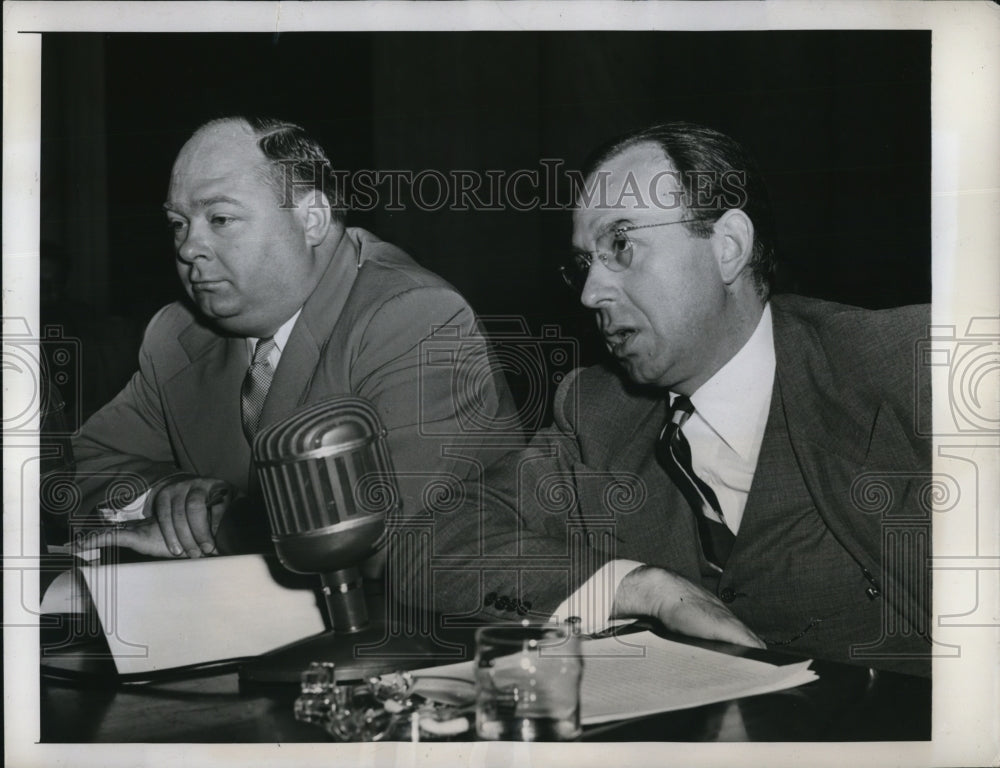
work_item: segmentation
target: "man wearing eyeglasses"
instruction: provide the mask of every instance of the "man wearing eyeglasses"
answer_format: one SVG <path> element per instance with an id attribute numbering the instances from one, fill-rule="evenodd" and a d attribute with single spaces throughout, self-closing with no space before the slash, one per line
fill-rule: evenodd
<path id="1" fill-rule="evenodd" d="M 566 377 L 556 394 L 554 424 L 485 474 L 481 514 L 453 515 L 435 533 L 435 552 L 460 555 L 448 568 L 474 570 L 480 584 L 441 581 L 435 596 L 439 612 L 480 611 L 488 617 L 581 618 L 584 631 L 595 631 L 618 619 L 653 618 L 675 631 L 753 646 L 779 647 L 810 656 L 929 674 L 929 528 L 888 567 L 882 516 L 858 499 L 870 477 L 892 478 L 893 513 L 929 522 L 917 496 L 930 464 L 929 442 L 914 434 L 913 342 L 927 333 L 928 309 L 915 307 L 875 312 L 799 297 L 769 295 L 774 259 L 768 205 L 755 168 L 735 141 L 711 129 L 675 122 L 630 134 L 600 150 L 583 171 L 587 180 L 573 215 L 573 251 L 562 273 L 594 316 L 616 366 L 595 366 Z"/>

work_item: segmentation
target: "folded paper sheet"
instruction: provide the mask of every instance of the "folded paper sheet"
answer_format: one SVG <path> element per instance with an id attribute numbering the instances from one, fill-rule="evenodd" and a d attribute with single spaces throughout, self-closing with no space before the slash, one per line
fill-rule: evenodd
<path id="1" fill-rule="evenodd" d="M 817 679 L 816 673 L 808 669 L 809 661 L 780 666 L 717 652 L 661 638 L 649 632 L 584 641 L 583 645 L 584 671 L 581 687 L 581 721 L 586 725 L 692 707 L 795 687 Z M 415 675 L 453 676 L 473 680 L 472 661 L 417 671 Z"/>
<path id="2" fill-rule="evenodd" d="M 80 567 L 59 576 L 45 593 L 41 608 L 45 613 L 70 613 L 93 608 L 97 613 L 120 674 L 131 674 L 259 654 L 324 630 L 323 618 L 313 589 L 285 586 L 276 581 L 264 557 L 257 555 Z"/>

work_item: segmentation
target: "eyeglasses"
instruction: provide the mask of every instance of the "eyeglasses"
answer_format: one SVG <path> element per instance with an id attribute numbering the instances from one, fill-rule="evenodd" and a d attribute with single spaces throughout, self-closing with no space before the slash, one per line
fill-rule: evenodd
<path id="1" fill-rule="evenodd" d="M 696 219 L 683 219 L 677 221 L 618 227 L 605 232 L 597 238 L 595 251 L 572 251 L 560 269 L 563 279 L 570 288 L 577 292 L 582 292 L 595 256 L 605 267 L 613 272 L 621 272 L 628 269 L 633 260 L 633 244 L 626 233 L 636 230 L 698 221 Z"/>

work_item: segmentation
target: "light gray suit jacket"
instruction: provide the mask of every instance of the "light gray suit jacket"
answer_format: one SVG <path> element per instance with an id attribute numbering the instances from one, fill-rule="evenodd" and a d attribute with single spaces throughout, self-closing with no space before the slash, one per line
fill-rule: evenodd
<path id="1" fill-rule="evenodd" d="M 304 306 L 283 351 L 262 411 L 261 428 L 280 420 L 297 407 L 342 394 L 362 395 L 374 404 L 384 425 L 394 466 L 399 473 L 404 513 L 421 509 L 424 490 L 436 477 L 464 476 L 469 465 L 445 456 L 442 446 L 461 442 L 466 431 L 459 414 L 474 413 L 485 419 L 514 411 L 503 375 L 490 366 L 489 353 L 472 310 L 459 293 L 439 277 L 419 266 L 399 249 L 360 229 L 348 229 L 327 271 Z M 86 423 L 73 443 L 82 511 L 136 493 L 177 472 L 224 479 L 245 493 L 252 489 L 250 447 L 242 431 L 239 391 L 248 366 L 246 339 L 221 334 L 184 303 L 174 303 L 161 310 L 149 323 L 140 353 L 139 369 L 124 390 Z M 457 378 L 453 367 L 425 365 L 421 355 L 424 344 L 443 326 L 450 327 L 466 363 L 493 375 Z"/>

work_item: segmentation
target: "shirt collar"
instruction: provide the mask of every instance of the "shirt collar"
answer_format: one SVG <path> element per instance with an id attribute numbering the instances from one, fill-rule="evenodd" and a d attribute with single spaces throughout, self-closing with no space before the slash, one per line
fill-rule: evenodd
<path id="1" fill-rule="evenodd" d="M 771 306 L 766 304 L 756 329 L 741 349 L 690 397 L 699 415 L 725 443 L 742 457 L 751 458 L 759 449 L 769 412 L 775 369 L 775 358 Z"/>
<path id="2" fill-rule="evenodd" d="M 301 307 L 292 317 L 279 327 L 273 336 L 278 354 L 282 353 L 295 324 L 301 313 Z M 259 339 L 254 337 L 247 337 L 246 342 L 247 342 L 248 354 L 252 357 L 257 343 Z"/>

